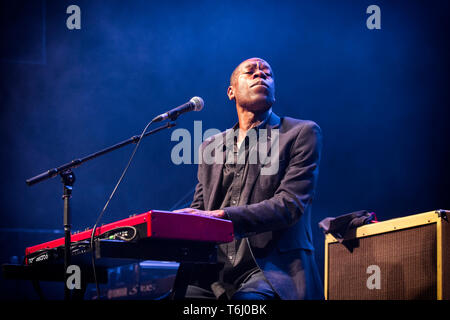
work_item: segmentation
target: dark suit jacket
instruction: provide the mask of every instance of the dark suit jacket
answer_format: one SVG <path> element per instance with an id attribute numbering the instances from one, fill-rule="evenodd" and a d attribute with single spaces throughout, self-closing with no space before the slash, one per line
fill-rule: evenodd
<path id="1" fill-rule="evenodd" d="M 317 124 L 311 121 L 294 119 L 287 117 L 280 118 L 272 112 L 265 126 L 268 130 L 270 140 L 272 129 L 279 129 L 279 171 L 272 175 L 261 175 L 262 163 L 249 165 L 246 183 L 238 206 L 223 208 L 232 222 L 236 237 L 247 238 L 253 255 L 258 265 L 271 285 L 282 299 L 323 299 L 323 290 L 319 274 L 314 260 L 312 234 L 310 224 L 311 206 L 317 181 L 322 143 L 321 130 Z M 202 210 L 218 210 L 222 200 L 217 197 L 222 177 L 223 167 L 221 163 L 208 164 L 201 160 L 198 169 L 198 182 L 191 207 Z M 225 136 L 225 131 L 203 142 L 199 153 L 201 157 L 206 147 L 216 139 Z M 217 151 L 224 148 L 224 143 L 218 143 L 212 150 Z"/>

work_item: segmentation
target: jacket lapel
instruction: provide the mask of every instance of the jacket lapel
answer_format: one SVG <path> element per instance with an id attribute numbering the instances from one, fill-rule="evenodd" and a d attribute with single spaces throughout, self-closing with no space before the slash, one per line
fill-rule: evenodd
<path id="1" fill-rule="evenodd" d="M 247 178 L 245 186 L 242 193 L 240 204 L 241 205 L 249 204 L 249 200 L 253 190 L 255 184 L 261 172 L 262 166 L 263 166 L 258 156 L 258 160 L 256 164 L 249 164 Z M 281 120 L 276 114 L 272 112 L 271 115 L 266 124 L 265 129 L 267 129 L 267 155 L 271 150 L 272 145 L 271 141 L 272 139 L 271 134 L 271 130 L 279 127 Z M 258 152 L 258 149 L 256 145 L 251 146 L 250 152 Z"/>
<path id="2" fill-rule="evenodd" d="M 211 190 L 209 199 L 206 205 L 206 210 L 213 210 L 218 208 L 222 204 L 216 202 L 220 201 L 219 196 L 220 196 L 219 189 L 222 183 L 223 173 L 223 168 L 226 158 L 225 150 L 226 144 L 226 134 L 231 128 L 221 134 L 221 140 L 214 149 L 214 156 L 218 154 L 220 155 L 219 161 L 215 161 L 212 165 L 211 174 L 208 181 L 212 181 L 212 185 L 210 185 Z"/>

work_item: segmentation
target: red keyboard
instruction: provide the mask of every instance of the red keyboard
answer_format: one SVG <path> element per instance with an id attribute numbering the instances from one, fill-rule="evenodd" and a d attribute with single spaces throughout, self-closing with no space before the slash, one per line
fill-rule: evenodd
<path id="1" fill-rule="evenodd" d="M 150 210 L 150 211 L 108 224 L 97 227 L 95 233 L 95 239 L 105 239 L 131 241 L 135 241 L 146 238 L 184 240 L 203 242 L 207 242 L 224 243 L 232 241 L 234 237 L 232 221 L 216 218 L 203 216 L 187 213 L 176 213 L 165 211 Z M 64 248 L 64 237 L 58 239 L 30 247 L 25 249 L 26 264 L 32 264 L 43 261 L 51 260 L 52 250 Z M 91 245 L 89 242 L 92 233 L 92 229 L 81 232 L 72 234 L 71 239 L 72 250 L 84 250 Z"/>

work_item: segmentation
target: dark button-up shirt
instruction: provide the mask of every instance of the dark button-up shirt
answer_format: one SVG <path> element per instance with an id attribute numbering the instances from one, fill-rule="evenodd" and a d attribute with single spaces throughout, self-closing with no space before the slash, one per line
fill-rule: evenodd
<path id="1" fill-rule="evenodd" d="M 253 257 L 246 238 L 242 239 L 235 239 L 232 242 L 219 245 L 218 256 L 218 263 L 223 264 L 222 268 L 219 275 L 219 282 L 215 284 L 216 290 L 220 294 L 220 290 L 225 291 L 229 299 L 237 289 L 238 285 L 259 269 Z M 252 147 L 257 147 L 249 144 L 248 134 L 239 146 L 237 140 L 239 130 L 236 124 L 233 128 L 235 131 L 234 139 L 226 143 L 226 149 L 229 154 L 223 168 L 223 174 L 221 187 L 219 190 L 223 198 L 220 208 L 236 206 L 240 205 L 241 194 L 246 182 L 249 160 L 249 150 L 256 152 Z M 256 127 L 251 129 L 257 131 L 266 124 L 267 119 Z M 232 163 L 229 163 L 228 159 L 233 159 Z"/>

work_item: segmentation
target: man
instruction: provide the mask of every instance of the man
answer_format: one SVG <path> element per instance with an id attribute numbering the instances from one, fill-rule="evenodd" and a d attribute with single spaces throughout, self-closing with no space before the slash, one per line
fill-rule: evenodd
<path id="1" fill-rule="evenodd" d="M 233 72 L 227 92 L 228 98 L 236 103 L 238 122 L 231 131 L 237 139 L 228 139 L 230 130 L 205 141 L 200 148 L 200 155 L 204 156 L 205 150 L 225 151 L 226 161 L 213 163 L 201 160 L 198 169 L 198 182 L 191 207 L 176 211 L 229 219 L 233 224 L 236 239 L 231 243 L 221 244 L 218 251 L 218 264 L 213 267 L 198 268 L 194 285 L 189 287 L 186 297 L 205 297 L 235 299 L 323 299 L 323 294 L 321 282 L 314 258 L 310 223 L 311 205 L 317 181 L 321 149 L 321 130 L 314 122 L 278 116 L 271 111 L 275 100 L 275 87 L 272 69 L 267 62 L 259 58 L 252 58 L 242 62 Z M 255 133 L 258 138 L 263 136 L 276 141 L 276 148 L 268 146 L 273 170 L 263 171 L 268 165 L 260 160 L 256 163 L 249 161 L 256 148 L 249 138 Z M 264 128 L 268 134 L 262 136 Z M 212 148 L 208 148 L 213 143 L 217 144 Z"/>

